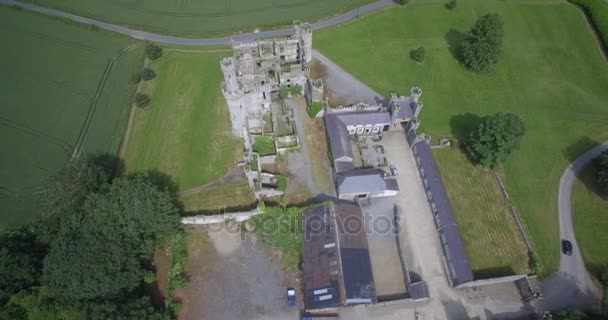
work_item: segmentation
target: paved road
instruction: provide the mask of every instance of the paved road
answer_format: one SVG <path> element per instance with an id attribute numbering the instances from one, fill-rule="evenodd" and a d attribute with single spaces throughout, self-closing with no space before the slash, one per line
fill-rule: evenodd
<path id="1" fill-rule="evenodd" d="M 586 269 L 576 240 L 572 221 L 571 202 L 573 186 L 577 179 L 577 175 L 596 157 L 604 151 L 608 150 L 608 141 L 587 151 L 569 165 L 561 177 L 559 189 L 558 200 L 560 239 L 566 239 L 572 242 L 573 248 L 572 257 L 560 253 L 560 270 L 544 282 L 545 301 L 551 304 L 546 307 L 551 308 L 555 306 L 568 306 L 589 309 L 598 309 L 602 294 L 600 289 L 592 281 Z"/>
<path id="2" fill-rule="evenodd" d="M 136 39 L 168 44 L 179 45 L 204 46 L 211 45 L 225 45 L 234 42 L 246 42 L 264 38 L 287 36 L 293 34 L 293 28 L 285 28 L 253 33 L 247 33 L 217 38 L 187 38 L 170 36 L 159 34 L 146 32 L 104 22 L 80 16 L 65 12 L 15 0 L 0 0 L 0 4 L 9 5 L 15 5 L 27 10 L 53 16 L 65 18 L 81 23 L 89 25 L 94 25 L 100 28 L 129 36 Z M 345 13 L 313 24 L 313 29 L 317 30 L 340 24 L 359 16 L 394 4 L 394 0 L 382 0 Z"/>

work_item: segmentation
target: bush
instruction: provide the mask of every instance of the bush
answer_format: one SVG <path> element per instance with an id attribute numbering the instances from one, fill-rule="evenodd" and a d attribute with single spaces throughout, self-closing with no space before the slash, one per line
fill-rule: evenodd
<path id="1" fill-rule="evenodd" d="M 144 274 L 144 282 L 147 284 L 151 284 L 155 282 L 156 280 L 156 275 L 154 272 L 150 271 L 145 271 Z"/>
<path id="2" fill-rule="evenodd" d="M 149 103 L 150 101 L 150 97 L 146 94 L 141 93 L 137 93 L 135 96 L 135 102 L 137 106 L 141 108 L 145 108 Z"/>
<path id="3" fill-rule="evenodd" d="M 470 31 L 466 36 L 462 46 L 462 61 L 465 66 L 471 70 L 477 72 L 488 72 L 497 64 L 502 50 L 502 44 L 504 35 L 503 22 L 501 17 L 497 14 L 486 14 L 479 19 L 474 25 Z"/>
<path id="4" fill-rule="evenodd" d="M 529 257 L 529 266 L 533 273 L 538 275 L 539 274 L 542 272 L 543 268 L 542 264 L 541 263 L 535 253 L 531 252 L 528 253 Z"/>
<path id="5" fill-rule="evenodd" d="M 418 63 L 422 63 L 424 61 L 425 55 L 425 51 L 424 47 L 419 47 L 410 51 L 410 57 L 415 61 Z"/>
<path id="6" fill-rule="evenodd" d="M 482 118 L 476 130 L 470 133 L 465 142 L 465 149 L 472 158 L 484 166 L 492 168 L 505 161 L 511 153 L 518 149 L 522 138 L 525 134 L 527 130 L 524 124 L 519 117 L 511 113 L 497 113 Z"/>
<path id="7" fill-rule="evenodd" d="M 144 68 L 140 74 L 140 79 L 144 80 L 145 81 L 149 81 L 155 78 L 156 76 L 156 74 L 154 70 L 149 68 Z"/>
<path id="8" fill-rule="evenodd" d="M 316 101 L 318 102 L 313 102 L 310 106 L 308 110 L 308 113 L 311 118 L 315 118 L 318 113 L 324 108 L 324 103 L 322 102 Z"/>
<path id="9" fill-rule="evenodd" d="M 445 7 L 450 10 L 452 10 L 456 8 L 457 6 L 457 1 L 455 0 L 451 0 L 445 4 Z"/>
<path id="10" fill-rule="evenodd" d="M 409 0 L 395 0 L 395 4 L 396 3 L 400 5 L 405 5 L 407 4 Z"/>
<path id="11" fill-rule="evenodd" d="M 595 172 L 595 181 L 600 191 L 604 196 L 608 196 L 608 151 L 606 151 L 600 155 L 600 156 L 593 160 L 593 168 Z M 608 281 L 606 278 L 605 281 Z"/>
<path id="12" fill-rule="evenodd" d="M 153 43 L 149 43 L 146 47 L 145 53 L 147 58 L 151 60 L 155 60 L 161 57 L 163 53 L 163 48 Z"/>
<path id="13" fill-rule="evenodd" d="M 595 28 L 599 34 L 601 41 L 603 42 L 604 48 L 608 49 L 608 5 L 605 1 L 591 0 L 569 0 L 570 2 L 580 6 L 586 13 L 590 18 Z"/>

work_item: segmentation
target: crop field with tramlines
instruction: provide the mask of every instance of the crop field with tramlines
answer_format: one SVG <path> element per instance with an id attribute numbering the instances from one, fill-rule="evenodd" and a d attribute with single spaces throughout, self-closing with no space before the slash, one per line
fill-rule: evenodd
<path id="1" fill-rule="evenodd" d="M 516 274 L 529 273 L 528 266 L 527 250 L 523 240 L 517 229 L 516 224 L 510 213 L 509 205 L 502 195 L 499 185 L 491 171 L 478 166 L 474 166 L 463 160 L 465 156 L 456 148 L 434 151 L 439 166 L 442 178 L 446 186 L 458 225 L 476 278 L 483 278 Z M 455 163 L 461 165 L 457 171 L 452 168 Z"/>
<path id="2" fill-rule="evenodd" d="M 32 220 L 36 215 L 36 194 L 42 191 L 41 186 L 48 177 L 56 172 L 75 154 L 86 153 L 116 152 L 123 120 L 128 110 L 131 94 L 130 75 L 137 66 L 141 50 L 140 46 L 135 46 L 131 40 L 62 21 L 6 7 L 0 7 L 0 41 L 4 44 L 0 53 L 0 94 L 2 101 L 0 112 L 0 146 L 3 151 L 0 161 L 0 225 L 18 225 Z"/>
<path id="3" fill-rule="evenodd" d="M 256 28 L 268 28 L 289 25 L 295 20 L 316 20 L 355 8 L 375 0 L 216 0 L 178 0 L 174 1 L 158 0 L 26 0 L 34 3 L 113 23 L 153 32 L 186 36 L 214 36 L 242 31 L 251 31 Z"/>

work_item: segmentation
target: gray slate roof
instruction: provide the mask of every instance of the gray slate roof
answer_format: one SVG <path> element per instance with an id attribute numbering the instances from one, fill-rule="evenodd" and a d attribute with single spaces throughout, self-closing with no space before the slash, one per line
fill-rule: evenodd
<path id="1" fill-rule="evenodd" d="M 335 161 L 343 157 L 347 157 L 352 159 L 353 155 L 352 148 L 349 135 L 345 125 L 339 120 L 336 114 L 328 113 L 325 117 L 325 121 L 327 134 L 329 139 L 330 147 L 334 161 Z M 335 169 L 338 171 L 338 168 Z"/>
<path id="2" fill-rule="evenodd" d="M 382 171 L 378 169 L 358 169 L 340 173 L 337 174 L 338 194 L 350 194 L 361 193 L 378 192 L 387 190 L 387 184 L 384 178 L 384 175 Z"/>
<path id="3" fill-rule="evenodd" d="M 418 108 L 418 104 L 412 101 L 407 97 L 401 97 L 391 102 L 391 112 L 393 113 L 395 109 L 395 104 L 399 104 L 400 108 L 395 113 L 391 115 L 393 120 L 398 119 L 409 119 L 413 118 L 414 110 Z"/>
<path id="4" fill-rule="evenodd" d="M 420 157 L 420 165 L 424 170 L 424 175 L 423 179 L 427 178 L 428 186 L 427 190 L 430 190 L 432 197 L 431 203 L 435 203 L 436 211 L 434 212 L 436 224 L 440 230 L 444 252 L 448 262 L 450 275 L 454 286 L 474 280 L 472 271 L 461 236 L 458 226 L 455 221 L 447 193 L 442 182 L 436 163 L 433 157 L 431 147 L 424 141 L 419 141 L 414 144 L 413 149 L 414 155 Z"/>
<path id="5" fill-rule="evenodd" d="M 346 113 L 338 113 L 337 116 L 342 123 L 347 126 L 355 126 L 359 125 L 362 126 L 366 125 L 385 124 L 391 124 L 391 118 L 389 112 L 348 112 Z"/>

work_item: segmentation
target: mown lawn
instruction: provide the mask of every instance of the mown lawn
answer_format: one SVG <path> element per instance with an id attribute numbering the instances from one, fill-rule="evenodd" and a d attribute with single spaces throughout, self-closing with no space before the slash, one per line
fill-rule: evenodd
<path id="1" fill-rule="evenodd" d="M 247 183 L 240 183 L 242 184 L 225 185 L 207 190 L 201 192 L 186 196 L 180 199 L 184 207 L 184 211 L 188 213 L 207 213 L 220 214 L 228 209 L 237 210 L 241 209 L 246 210 L 255 204 L 256 199 L 254 194 Z"/>
<path id="2" fill-rule="evenodd" d="M 603 58 L 583 16 L 576 7 L 561 1 L 508 2 L 502 1 L 460 1 L 455 11 L 445 9 L 442 1 L 432 2 L 420 1 L 374 14 L 340 26 L 315 33 L 315 47 L 334 61 L 379 92 L 387 95 L 394 90 L 407 94 L 411 86 L 418 85 L 424 92 L 421 99 L 425 106 L 421 114 L 422 126 L 419 131 L 429 133 L 436 139 L 448 136 L 459 138 L 483 115 L 501 111 L 509 111 L 517 114 L 524 120 L 529 130 L 519 151 L 501 168 L 507 187 L 545 269 L 543 276 L 557 269 L 559 261 L 559 246 L 556 198 L 560 176 L 571 157 L 583 151 L 585 146 L 577 142 L 590 140 L 604 141 L 608 136 L 608 89 L 608 65 Z M 464 69 L 453 56 L 452 47 L 482 14 L 495 11 L 503 17 L 505 24 L 504 54 L 494 73 L 478 75 Z M 409 58 L 409 51 L 419 46 L 427 48 L 425 62 L 419 65 Z M 457 172 L 468 163 L 463 158 L 460 163 L 439 164 Z"/>
<path id="3" fill-rule="evenodd" d="M 582 252 L 583 258 L 588 269 L 596 278 L 601 279 L 601 273 L 608 269 L 608 235 L 608 200 L 601 197 L 596 191 L 593 179 L 593 173 L 590 166 L 581 175 L 579 180 L 575 184 L 572 203 L 573 207 L 573 217 L 577 242 Z"/>
<path id="4" fill-rule="evenodd" d="M 333 0 L 329 1 L 309 0 L 185 0 L 174 1 L 154 0 L 132 0 L 110 1 L 86 0 L 25 0 L 30 2 L 117 24 L 125 25 L 148 31 L 166 34 L 173 34 L 192 37 L 213 36 L 241 31 L 252 31 L 256 28 L 269 28 L 278 26 L 291 25 L 294 20 L 315 20 L 355 8 L 375 0 Z"/>
<path id="5" fill-rule="evenodd" d="M 457 223 L 460 227 L 462 236 L 476 279 L 517 274 L 529 274 L 527 249 L 523 240 L 510 213 L 509 205 L 502 194 L 499 185 L 491 171 L 479 166 L 475 166 L 466 161 L 465 155 L 456 147 L 435 151 L 434 156 L 439 165 L 440 172 L 448 193 Z M 453 169 L 459 167 L 458 171 Z"/>
<path id="6" fill-rule="evenodd" d="M 151 101 L 147 107 L 137 110 L 126 155 L 125 163 L 127 171 L 155 169 L 171 176 L 182 190 L 207 183 L 222 177 L 231 165 L 242 160 L 243 142 L 232 135 L 229 113 L 220 89 L 222 75 L 218 64 L 223 54 L 217 53 L 183 52 L 165 50 L 163 56 L 150 65 L 159 76 L 143 86 L 142 91 L 150 95 Z"/>
<path id="7" fill-rule="evenodd" d="M 36 201 L 46 179 L 58 171 L 72 155 L 74 149 L 82 150 L 82 154 L 107 152 L 116 154 L 134 87 L 129 81 L 131 73 L 140 67 L 143 46 L 138 46 L 130 39 L 101 31 L 94 31 L 82 26 L 0 5 L 0 41 L 2 45 L 0 52 L 0 147 L 3 151 L 0 160 L 0 223 L 14 226 L 29 222 L 37 217 Z"/>

